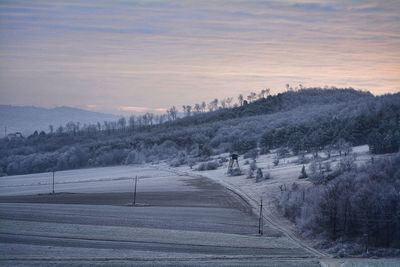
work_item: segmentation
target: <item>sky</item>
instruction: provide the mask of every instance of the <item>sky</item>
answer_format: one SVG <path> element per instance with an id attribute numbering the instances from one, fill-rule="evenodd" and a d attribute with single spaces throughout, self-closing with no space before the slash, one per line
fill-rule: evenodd
<path id="1" fill-rule="evenodd" d="M 320 0 L 242 1 L 235 0 L 205 1 L 108 1 L 100 0 L 40 1 L 0 0 L 0 104 L 17 105 L 32 105 L 44 107 L 69 106 L 110 113 L 151 112 L 162 112 L 171 105 L 179 106 L 235 96 L 267 88 L 276 93 L 286 90 L 285 85 L 352 87 L 358 89 L 368 90 L 377 95 L 400 91 L 400 1 L 369 1 L 349 0 L 327 1 Z"/>

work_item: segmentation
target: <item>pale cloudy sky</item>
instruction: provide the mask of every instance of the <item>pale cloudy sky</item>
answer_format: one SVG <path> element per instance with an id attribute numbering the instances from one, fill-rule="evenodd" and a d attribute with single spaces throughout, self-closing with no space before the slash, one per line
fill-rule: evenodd
<path id="1" fill-rule="evenodd" d="M 296 1 L 292 0 L 274 1 L 199 1 L 94 1 L 38 1 L 0 0 L 0 104 L 33 105 L 48 107 L 66 105 L 107 112 L 161 110 L 172 105 L 193 104 L 199 101 L 232 96 L 269 87 L 274 93 L 285 90 L 285 84 L 312 86 L 334 85 L 339 87 L 350 86 L 380 94 L 400 91 L 400 1 L 359 1 L 355 0 L 321 1 Z"/>

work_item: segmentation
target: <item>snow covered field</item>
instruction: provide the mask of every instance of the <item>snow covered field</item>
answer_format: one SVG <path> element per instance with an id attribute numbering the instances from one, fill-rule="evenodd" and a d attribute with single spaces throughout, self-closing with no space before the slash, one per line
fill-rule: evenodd
<path id="1" fill-rule="evenodd" d="M 1 181 L 0 212 L 0 265 L 13 266 L 20 264 L 44 266 L 56 264 L 63 266 L 97 264 L 109 264 L 121 265 L 130 263 L 170 265 L 229 265 L 234 263 L 238 265 L 303 266 L 318 266 L 318 262 L 312 254 L 274 229 L 266 225 L 263 238 L 257 235 L 258 219 L 251 212 L 251 208 L 237 195 L 209 179 L 178 175 L 173 172 L 150 166 L 123 166 L 106 168 L 75 170 L 56 173 L 56 195 L 48 194 L 51 190 L 51 173 L 6 177 Z M 140 206 L 132 207 L 132 176 L 140 176 L 138 183 L 138 200 Z"/>
<path id="2" fill-rule="evenodd" d="M 283 159 L 277 167 L 273 165 L 273 154 L 259 156 L 257 166 L 271 174 L 271 179 L 257 183 L 252 179 L 247 179 L 245 175 L 233 177 L 226 176 L 226 165 L 214 171 L 194 171 L 188 167 L 170 168 L 166 164 L 135 166 L 124 166 L 63 171 L 56 173 L 55 195 L 50 194 L 52 187 L 52 173 L 2 177 L 0 181 L 0 264 L 6 266 L 84 266 L 88 265 L 113 266 L 141 265 L 186 266 L 348 266 L 400 266 L 399 260 L 335 259 L 314 249 L 307 243 L 297 237 L 293 225 L 275 212 L 273 202 L 281 184 L 309 183 L 305 180 L 299 180 L 301 165 L 294 163 L 295 157 Z M 264 236 L 258 236 L 258 219 L 256 215 L 260 198 L 264 200 Z M 371 159 L 366 146 L 353 148 L 358 154 L 358 164 Z M 141 206 L 131 207 L 134 176 L 139 176 L 138 189 L 138 202 Z M 240 159 L 242 169 L 247 170 L 248 166 Z"/>
<path id="3" fill-rule="evenodd" d="M 133 179 L 138 175 L 141 192 L 162 191 L 197 190 L 194 188 L 188 187 L 178 178 L 171 178 L 174 174 L 166 171 L 156 170 L 152 167 L 140 166 L 118 166 L 114 167 L 91 168 L 75 170 L 61 171 L 55 173 L 55 192 L 81 193 L 110 192 L 122 192 L 131 191 L 133 187 Z M 52 192 L 52 172 L 44 173 L 1 177 L 0 182 L 0 196 L 15 195 L 45 194 Z"/>

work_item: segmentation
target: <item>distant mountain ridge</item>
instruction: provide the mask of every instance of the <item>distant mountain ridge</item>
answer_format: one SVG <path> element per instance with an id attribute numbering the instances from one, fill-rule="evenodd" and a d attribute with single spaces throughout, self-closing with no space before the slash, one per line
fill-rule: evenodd
<path id="1" fill-rule="evenodd" d="M 0 127 L 3 134 L 6 126 L 7 128 L 7 133 L 21 132 L 24 135 L 32 134 L 36 130 L 49 132 L 49 125 L 53 125 L 55 129 L 59 126 L 71 121 L 85 124 L 115 120 L 119 118 L 117 115 L 95 112 L 82 109 L 64 106 L 53 108 L 46 108 L 31 106 L 22 106 L 0 105 Z"/>

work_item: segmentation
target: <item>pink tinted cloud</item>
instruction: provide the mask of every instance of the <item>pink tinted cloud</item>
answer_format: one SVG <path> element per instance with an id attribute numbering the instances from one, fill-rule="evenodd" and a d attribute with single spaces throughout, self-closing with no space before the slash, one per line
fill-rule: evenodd
<path id="1" fill-rule="evenodd" d="M 124 112 L 139 113 L 153 112 L 158 113 L 162 113 L 166 112 L 166 109 L 164 108 L 155 108 L 147 107 L 129 106 L 118 106 L 117 109 Z"/>
<path id="2" fill-rule="evenodd" d="M 312 0 L 262 1 L 175 1 L 151 2 L 145 1 L 119 2 L 100 0 L 95 2 L 82 1 L 6 2 L 0 7 L 0 91 L 2 103 L 45 106 L 58 105 L 85 106 L 89 103 L 97 106 L 87 107 L 98 111 L 133 112 L 161 112 L 165 109 L 149 108 L 187 105 L 210 99 L 228 97 L 268 87 L 277 92 L 284 90 L 286 84 L 312 86 L 334 85 L 339 87 L 346 86 L 370 90 L 376 94 L 400 91 L 400 1 L 316 1 Z"/>

